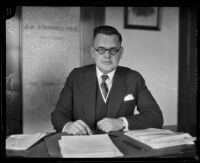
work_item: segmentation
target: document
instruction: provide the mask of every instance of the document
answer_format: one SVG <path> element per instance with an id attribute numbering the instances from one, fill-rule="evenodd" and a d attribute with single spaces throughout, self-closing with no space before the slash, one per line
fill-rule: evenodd
<path id="1" fill-rule="evenodd" d="M 6 140 L 6 150 L 26 150 L 28 149 L 37 142 L 41 139 L 47 134 L 45 133 L 37 133 L 35 134 L 18 134 L 9 136 Z"/>
<path id="2" fill-rule="evenodd" d="M 191 136 L 190 134 L 181 132 L 173 132 L 169 130 L 152 128 L 148 128 L 150 129 L 136 130 L 132 130 L 125 133 L 125 135 L 126 135 L 132 138 L 153 148 L 154 149 L 158 149 L 162 148 L 175 146 L 187 144 L 194 144 L 194 140 L 196 140 L 196 138 Z"/>
<path id="3" fill-rule="evenodd" d="M 71 136 L 62 136 L 60 141 L 59 139 L 59 144 L 61 151 L 61 153 L 62 157 L 69 158 L 94 158 L 113 157 L 119 157 L 124 155 L 119 151 L 119 150 L 113 143 L 107 134 L 102 134 L 98 135 L 91 135 Z"/>

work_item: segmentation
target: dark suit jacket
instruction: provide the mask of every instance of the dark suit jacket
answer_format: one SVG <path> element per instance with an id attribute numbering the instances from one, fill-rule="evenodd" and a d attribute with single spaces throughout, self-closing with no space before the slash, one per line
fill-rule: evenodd
<path id="1" fill-rule="evenodd" d="M 161 111 L 159 107 L 156 102 L 147 88 L 144 80 L 142 76 L 136 71 L 124 67 L 118 66 L 115 73 L 113 80 L 113 84 L 109 96 L 110 96 L 107 117 L 114 118 L 123 117 L 127 118 L 129 125 L 129 129 L 142 129 L 152 127 L 161 128 L 163 124 L 163 116 Z M 52 123 L 54 127 L 57 132 L 61 132 L 64 126 L 67 122 L 76 120 L 81 119 L 86 123 L 92 128 L 95 122 L 95 113 L 96 91 L 96 86 L 97 80 L 96 73 L 96 69 L 95 65 L 89 65 L 79 68 L 75 68 L 69 75 L 67 79 L 64 87 L 61 92 L 60 96 L 55 109 L 51 114 Z M 124 101 L 124 97 L 129 94 L 133 94 L 134 100 Z M 138 110 L 140 114 L 134 115 L 134 111 L 136 104 Z"/>

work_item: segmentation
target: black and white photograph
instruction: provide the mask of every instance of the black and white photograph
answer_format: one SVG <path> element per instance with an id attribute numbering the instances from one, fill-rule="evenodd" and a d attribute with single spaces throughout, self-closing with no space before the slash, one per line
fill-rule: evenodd
<path id="1" fill-rule="evenodd" d="M 197 149 L 198 144 L 197 89 L 198 78 L 197 73 L 197 7 L 146 6 L 142 7 L 136 5 L 126 6 L 74 6 L 62 5 L 58 6 L 52 5 L 8 5 L 4 9 L 2 37 L 4 47 L 1 55 L 4 59 L 5 69 L 2 75 L 2 84 L 4 107 L 1 106 L 1 124 L 4 134 L 3 139 L 5 152 L 1 152 L 2 157 L 6 159 L 15 158 L 52 158 L 81 161 L 85 159 L 96 161 L 111 158 L 117 161 L 124 159 L 141 159 L 145 162 L 152 158 L 172 158 L 198 160 Z"/>

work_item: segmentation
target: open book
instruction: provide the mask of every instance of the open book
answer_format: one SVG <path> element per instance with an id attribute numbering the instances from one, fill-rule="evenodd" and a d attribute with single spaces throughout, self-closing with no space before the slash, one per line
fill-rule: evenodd
<path id="1" fill-rule="evenodd" d="M 152 128 L 148 128 L 150 129 L 136 130 L 132 130 L 125 133 L 125 135 L 126 135 L 132 138 L 149 146 L 153 148 L 153 149 L 157 149 L 162 148 L 175 146 L 187 144 L 194 144 L 194 141 L 196 138 L 187 133 L 177 132 L 173 132 L 169 130 Z"/>
<path id="2" fill-rule="evenodd" d="M 6 150 L 27 150 L 29 148 L 41 139 L 47 134 L 45 133 L 39 133 L 35 134 L 18 134 L 9 136 L 6 140 Z"/>
<path id="3" fill-rule="evenodd" d="M 59 144 L 61 151 L 61 153 L 62 157 L 81 158 L 90 158 L 109 157 L 116 157 L 123 156 L 123 155 L 119 150 L 113 143 L 107 134 L 102 134 L 98 135 L 92 135 L 72 136 L 62 136 L 60 141 L 59 139 Z"/>

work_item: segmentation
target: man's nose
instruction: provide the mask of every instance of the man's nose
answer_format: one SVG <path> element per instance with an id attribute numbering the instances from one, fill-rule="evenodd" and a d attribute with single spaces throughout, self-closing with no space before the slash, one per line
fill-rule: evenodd
<path id="1" fill-rule="evenodd" d="M 104 53 L 104 57 L 109 58 L 111 57 L 111 53 L 110 55 L 109 50 L 106 50 L 105 55 Z"/>

